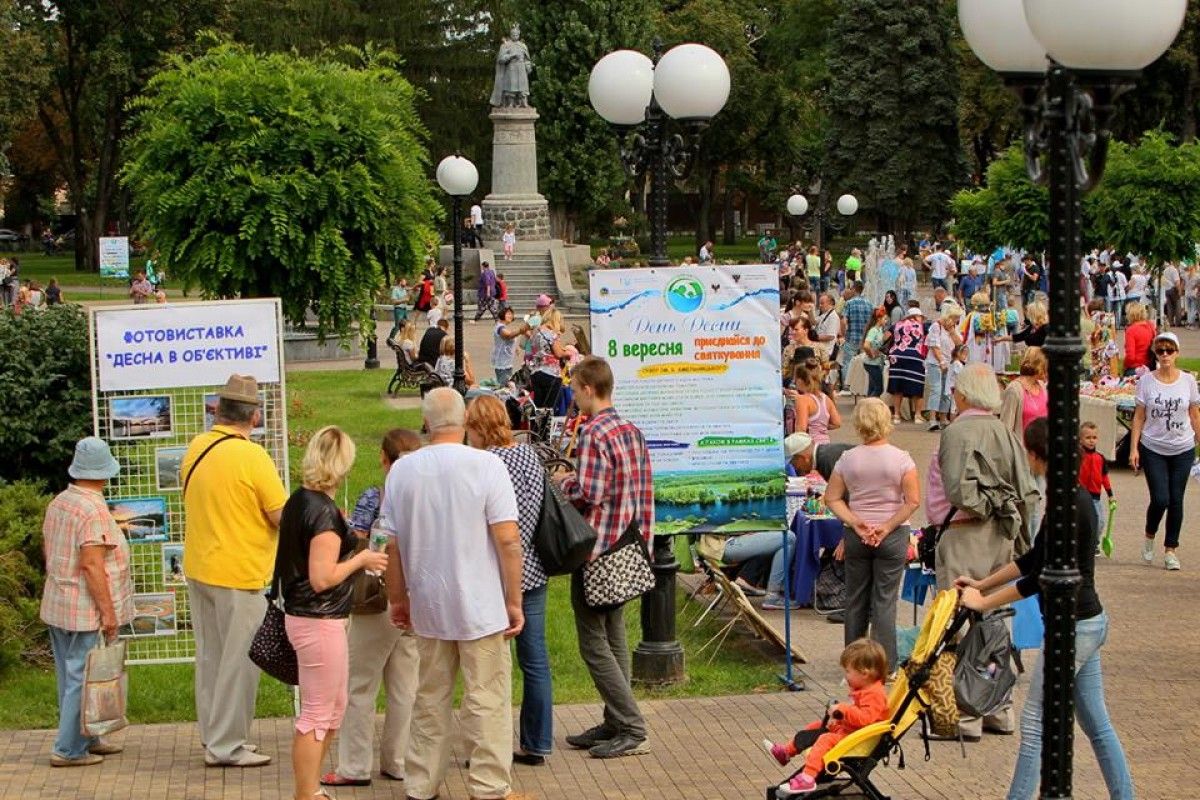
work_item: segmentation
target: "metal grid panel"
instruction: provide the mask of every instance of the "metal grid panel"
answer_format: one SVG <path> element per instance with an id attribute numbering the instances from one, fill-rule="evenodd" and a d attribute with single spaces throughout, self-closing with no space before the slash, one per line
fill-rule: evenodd
<path id="1" fill-rule="evenodd" d="M 184 516 L 178 465 L 190 440 L 210 427 L 219 386 L 148 388 L 136 391 L 99 391 L 95 329 L 92 325 L 92 373 L 94 434 L 108 441 L 122 469 L 119 475 L 109 483 L 105 496 L 130 541 L 131 565 L 137 613 L 133 631 L 122 629 L 128 643 L 128 663 L 190 663 L 195 655 L 187 588 L 181 574 Z M 281 383 L 259 383 L 265 418 L 263 427 L 252 434 L 252 439 L 267 449 L 287 486 L 288 470 L 286 386 Z M 282 322 L 276 309 L 282 359 Z M 139 414 L 137 423 L 129 424 L 130 412 Z M 170 574 L 176 564 L 180 573 Z"/>

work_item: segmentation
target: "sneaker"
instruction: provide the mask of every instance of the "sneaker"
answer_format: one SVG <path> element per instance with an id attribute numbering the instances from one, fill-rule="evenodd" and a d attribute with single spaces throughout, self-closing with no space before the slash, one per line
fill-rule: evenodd
<path id="1" fill-rule="evenodd" d="M 902 424 L 903 420 L 900 417 L 896 416 L 892 420 L 894 425 L 898 425 Z"/>
<path id="2" fill-rule="evenodd" d="M 766 595 L 761 607 L 764 610 L 785 610 L 785 600 L 782 594 L 776 593 L 771 593 Z"/>
<path id="3" fill-rule="evenodd" d="M 69 758 L 53 752 L 50 757 L 50 765 L 53 767 L 70 767 L 89 766 L 99 764 L 104 761 L 104 756 L 88 753 L 82 756 L 74 758 Z"/>
<path id="4" fill-rule="evenodd" d="M 851 396 L 852 392 L 847 389 L 842 389 L 837 392 L 837 396 L 846 397 Z"/>
<path id="5" fill-rule="evenodd" d="M 751 597 L 761 597 L 767 595 L 766 591 L 747 582 L 742 578 L 740 577 L 735 580 L 735 584 L 739 587 L 746 596 Z"/>
<path id="6" fill-rule="evenodd" d="M 616 737 L 618 733 L 602 724 L 587 730 L 579 734 L 570 735 L 565 738 L 566 743 L 573 748 L 580 749 L 589 749 L 601 743 L 606 742 Z"/>
<path id="7" fill-rule="evenodd" d="M 105 756 L 119 754 L 125 749 L 123 745 L 109 742 L 99 739 L 88 749 L 89 753 L 96 755 Z"/>
<path id="8" fill-rule="evenodd" d="M 1152 564 L 1154 557 L 1154 539 L 1144 537 L 1142 545 L 1142 559 L 1147 564 Z"/>
<path id="9" fill-rule="evenodd" d="M 927 428 L 927 432 L 936 432 L 941 430 L 941 423 L 935 420 Z"/>
<path id="10" fill-rule="evenodd" d="M 816 782 L 814 778 L 805 773 L 801 772 L 787 781 L 779 785 L 776 791 L 776 797 L 780 800 L 803 794 L 807 794 L 816 790 Z"/>
<path id="11" fill-rule="evenodd" d="M 606 759 L 645 754 L 650 753 L 646 738 L 636 738 L 627 734 L 622 734 L 600 743 L 589 749 L 589 755 L 594 758 L 601 759 Z"/>
<path id="12" fill-rule="evenodd" d="M 228 761 L 220 761 L 209 753 L 205 752 L 205 765 L 209 767 L 260 767 L 268 765 L 272 760 L 271 756 L 249 751 L 242 748 L 240 752 Z"/>
<path id="13" fill-rule="evenodd" d="M 762 739 L 762 745 L 765 751 L 781 766 L 786 766 L 790 759 L 783 744 L 774 743 L 767 739 Z"/>
<path id="14" fill-rule="evenodd" d="M 1177 571 L 1181 569 L 1180 561 L 1174 552 L 1169 552 L 1165 555 L 1164 562 L 1166 570 L 1171 571 Z"/>

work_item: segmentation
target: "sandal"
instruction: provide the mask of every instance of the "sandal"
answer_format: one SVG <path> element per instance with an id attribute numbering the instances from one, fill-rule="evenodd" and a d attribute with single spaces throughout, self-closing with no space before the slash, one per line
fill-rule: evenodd
<path id="1" fill-rule="evenodd" d="M 323 786 L 370 786 L 372 782 L 370 778 L 362 779 L 354 779 L 341 776 L 335 772 L 330 772 L 321 777 L 319 783 Z M 324 790 L 322 790 L 315 796 L 321 796 Z"/>

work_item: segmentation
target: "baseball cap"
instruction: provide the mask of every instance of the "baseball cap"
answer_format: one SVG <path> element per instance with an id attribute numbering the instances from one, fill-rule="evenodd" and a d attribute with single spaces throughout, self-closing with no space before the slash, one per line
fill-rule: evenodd
<path id="1" fill-rule="evenodd" d="M 1169 341 L 1178 349 L 1181 347 L 1177 335 L 1171 332 L 1163 332 L 1156 335 L 1153 341 L 1155 343 L 1162 341 Z"/>

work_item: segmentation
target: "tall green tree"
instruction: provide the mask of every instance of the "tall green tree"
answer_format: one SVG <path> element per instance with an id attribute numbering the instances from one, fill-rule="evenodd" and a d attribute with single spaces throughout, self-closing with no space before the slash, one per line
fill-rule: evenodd
<path id="1" fill-rule="evenodd" d="M 976 252 L 987 252 L 999 245 L 1006 245 L 1030 252 L 1041 252 L 1047 248 L 1049 239 L 1049 195 L 1046 187 L 1033 185 L 1027 174 L 1022 145 L 1012 146 L 988 167 L 985 187 L 959 191 L 953 198 L 951 204 L 956 239 Z"/>
<path id="2" fill-rule="evenodd" d="M 590 105 L 587 88 L 591 68 L 601 57 L 616 49 L 634 49 L 648 52 L 652 23 L 652 8 L 649 0 L 579 0 L 569 3 L 548 3 L 532 0 L 520 3 L 504 28 L 518 21 L 535 65 L 531 80 L 531 102 L 541 114 L 537 127 L 540 190 L 550 203 L 554 233 L 568 239 L 607 227 L 614 216 L 629 208 L 622 197 L 629 184 L 618 158 L 614 133 Z"/>
<path id="3" fill-rule="evenodd" d="M 12 7 L 21 33 L 37 40 L 19 53 L 28 63 L 29 74 L 47 76 L 33 91 L 36 113 L 53 148 L 63 182 L 67 186 L 76 221 L 76 270 L 98 270 L 98 237 L 106 231 L 117 194 L 117 174 L 122 160 L 121 139 L 127 104 L 154 71 L 161 66 L 167 54 L 190 43 L 198 30 L 220 24 L 225 10 L 225 0 L 139 0 L 131 3 L 112 0 L 16 0 Z"/>
<path id="4" fill-rule="evenodd" d="M 140 228 L 156 245 L 175 278 L 209 296 L 281 296 L 286 319 L 301 325 L 310 307 L 316 313 L 318 335 L 349 336 L 355 322 L 371 327 L 372 295 L 387 275 L 413 272 L 436 233 L 430 225 L 441 214 L 430 182 L 424 130 L 415 111 L 416 90 L 396 72 L 387 54 L 361 51 L 341 53 L 357 65 L 281 54 L 259 55 L 241 45 L 220 45 L 195 58 L 175 57 L 169 68 L 157 74 L 133 106 L 136 117 L 123 180 L 134 198 Z"/>
<path id="5" fill-rule="evenodd" d="M 365 47 L 370 44 L 393 51 L 399 58 L 398 69 L 418 91 L 418 109 L 437 157 L 458 151 L 475 161 L 480 173 L 480 195 L 489 191 L 492 127 L 488 117 L 488 98 L 491 90 L 496 47 L 515 0 L 230 0 L 233 10 L 228 28 L 235 40 L 251 45 L 261 52 L 295 52 L 301 55 L 315 55 L 330 47 L 346 45 Z"/>
<path id="6" fill-rule="evenodd" d="M 1135 145 L 1116 143 L 1111 148 L 1107 169 L 1100 188 L 1087 203 L 1091 224 L 1084 237 L 1114 245 L 1118 252 L 1133 252 L 1147 256 L 1156 262 L 1195 258 L 1195 245 L 1200 239 L 1200 144 L 1194 140 L 1178 146 L 1170 135 L 1155 131 L 1147 134 Z"/>
<path id="7" fill-rule="evenodd" d="M 954 23 L 943 0 L 844 0 L 830 32 L 828 68 L 830 73 L 829 116 L 825 178 L 835 196 L 845 191 L 855 193 L 865 209 L 877 214 L 880 229 L 900 234 L 910 231 L 918 221 L 943 218 L 952 192 L 964 183 L 967 173 L 959 136 L 957 59 L 951 40 Z"/>

